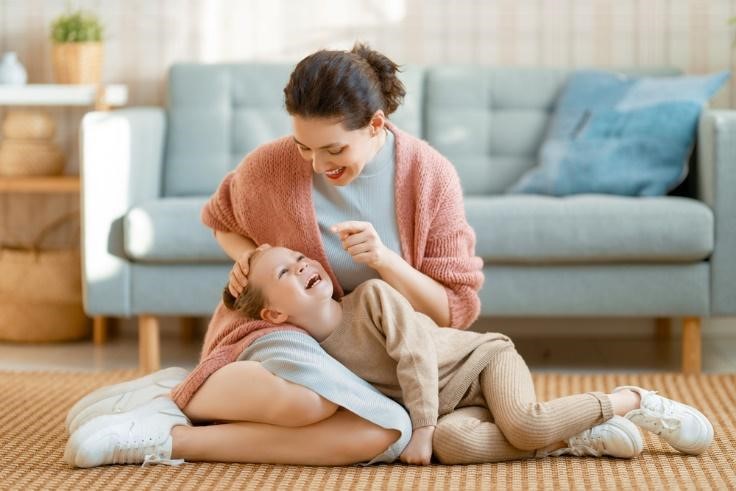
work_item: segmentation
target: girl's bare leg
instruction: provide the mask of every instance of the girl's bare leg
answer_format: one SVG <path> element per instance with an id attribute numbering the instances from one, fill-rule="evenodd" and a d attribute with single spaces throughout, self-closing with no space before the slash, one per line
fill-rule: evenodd
<path id="1" fill-rule="evenodd" d="M 284 427 L 260 423 L 242 422 L 201 426 L 175 426 L 172 430 L 173 445 L 171 459 L 183 458 L 188 461 L 203 461 L 308 465 L 345 465 L 368 461 L 384 451 L 401 436 L 398 431 L 384 429 L 365 420 L 341 407 L 330 417 L 309 426 L 297 427 Z"/>
<path id="2" fill-rule="evenodd" d="M 251 361 L 236 361 L 225 366 L 213 373 L 196 393 L 183 411 L 193 422 L 232 421 L 240 422 L 244 421 L 290 427 L 303 426 L 315 423 L 333 415 L 338 406 L 303 386 L 289 382 L 274 375 L 262 367 L 260 363 Z"/>

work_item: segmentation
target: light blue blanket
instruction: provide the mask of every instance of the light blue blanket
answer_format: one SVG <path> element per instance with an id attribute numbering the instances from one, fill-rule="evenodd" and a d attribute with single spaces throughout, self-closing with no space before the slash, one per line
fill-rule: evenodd
<path id="1" fill-rule="evenodd" d="M 237 360 L 248 360 L 260 362 L 265 369 L 285 380 L 307 387 L 321 396 L 382 427 L 401 431 L 401 437 L 382 453 L 363 465 L 378 463 L 389 463 L 395 461 L 409 442 L 412 432 L 412 426 L 408 413 L 401 405 L 382 394 L 368 383 L 353 373 L 327 353 L 314 338 L 306 334 L 292 331 L 283 331 L 268 334 L 258 339 L 243 351 Z"/>

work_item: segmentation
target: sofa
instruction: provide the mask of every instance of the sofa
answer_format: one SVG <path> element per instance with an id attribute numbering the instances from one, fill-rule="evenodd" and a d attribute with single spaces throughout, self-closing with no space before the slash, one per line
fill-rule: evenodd
<path id="1" fill-rule="evenodd" d="M 482 316 L 653 317 L 665 332 L 671 318 L 683 318 L 683 371 L 700 371 L 700 318 L 736 314 L 736 111 L 705 109 L 700 118 L 696 145 L 686 182 L 668 196 L 641 198 L 606 195 L 543 196 L 503 194 L 524 172 L 537 164 L 537 155 L 558 96 L 570 70 L 441 65 L 405 67 L 401 75 L 407 89 L 406 101 L 390 119 L 403 129 L 428 141 L 455 164 L 462 183 L 467 217 L 477 234 L 476 253 L 484 259 L 485 283 L 481 291 Z M 218 301 L 232 263 L 200 220 L 200 209 L 224 176 L 256 145 L 289 133 L 291 124 L 284 109 L 282 89 L 292 68 L 289 64 L 175 64 L 168 73 L 167 107 L 134 107 L 86 114 L 81 126 L 82 243 L 85 310 L 95 319 L 95 337 L 103 338 L 106 318 L 137 316 L 140 328 L 141 369 L 149 371 L 159 368 L 158 318 L 165 315 L 186 318 L 210 315 Z M 628 74 L 667 75 L 678 73 L 671 69 L 628 70 Z"/>

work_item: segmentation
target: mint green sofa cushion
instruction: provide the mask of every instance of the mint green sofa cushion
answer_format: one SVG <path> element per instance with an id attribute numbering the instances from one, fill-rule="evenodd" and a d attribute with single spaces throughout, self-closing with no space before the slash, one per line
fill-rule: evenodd
<path id="1" fill-rule="evenodd" d="M 562 199 L 538 196 L 465 197 L 466 215 L 477 236 L 476 253 L 490 264 L 608 263 L 637 261 L 656 262 L 690 262 L 704 260 L 714 251 L 713 214 L 705 204 L 692 199 L 675 197 L 638 199 L 610 196 L 581 195 Z M 199 214 L 206 197 L 155 199 L 134 207 L 124 218 L 124 245 L 127 256 L 139 263 L 210 263 L 225 262 L 229 259 L 215 241 L 211 231 L 200 223 Z"/>
<path id="2" fill-rule="evenodd" d="M 600 195 L 581 195 L 564 198 L 519 195 L 515 196 L 489 197 L 470 196 L 465 199 L 467 217 L 477 236 L 476 253 L 490 264 L 618 263 L 625 262 L 688 262 L 705 260 L 712 253 L 714 241 L 714 220 L 712 210 L 703 203 L 693 199 L 677 197 L 635 198 Z"/>

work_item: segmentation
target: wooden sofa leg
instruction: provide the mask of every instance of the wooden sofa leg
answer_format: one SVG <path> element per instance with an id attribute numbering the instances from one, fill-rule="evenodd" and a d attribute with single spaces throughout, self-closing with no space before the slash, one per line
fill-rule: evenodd
<path id="1" fill-rule="evenodd" d="M 180 338 L 183 343 L 188 343 L 192 342 L 195 336 L 197 325 L 197 317 L 185 316 L 180 318 Z"/>
<path id="2" fill-rule="evenodd" d="M 103 316 L 94 316 L 93 319 L 93 343 L 96 345 L 101 345 L 106 343 L 107 339 L 107 330 L 108 326 L 107 319 Z"/>
<path id="3" fill-rule="evenodd" d="M 138 316 L 139 338 L 139 369 L 146 374 L 160 369 L 160 334 L 159 321 L 155 316 L 143 315 Z"/>
<path id="4" fill-rule="evenodd" d="M 699 374 L 701 371 L 701 319 L 697 317 L 685 317 L 683 320 L 682 337 L 682 372 L 686 374 Z"/>
<path id="5" fill-rule="evenodd" d="M 671 335 L 671 322 L 670 318 L 664 317 L 660 318 L 655 318 L 655 338 L 658 340 L 666 340 L 670 339 Z"/>

